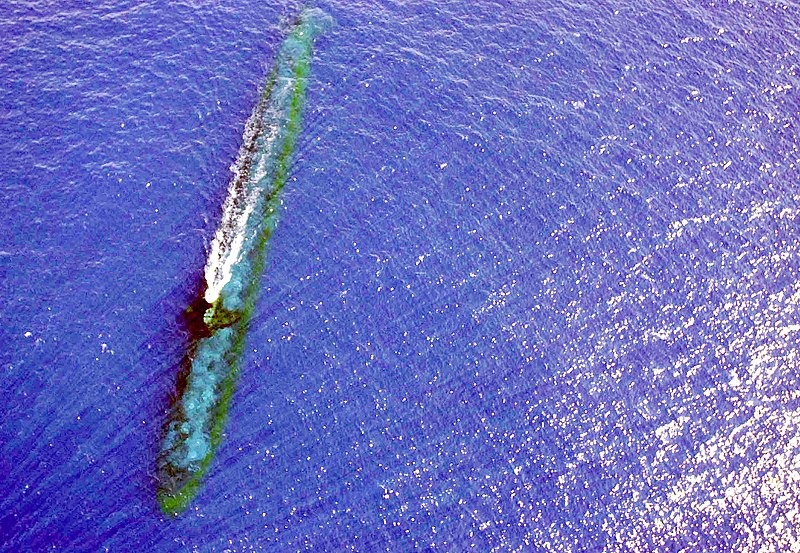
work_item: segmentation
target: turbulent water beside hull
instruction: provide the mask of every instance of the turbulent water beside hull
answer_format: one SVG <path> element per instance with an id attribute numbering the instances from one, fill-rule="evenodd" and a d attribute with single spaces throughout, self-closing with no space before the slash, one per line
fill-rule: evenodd
<path id="1" fill-rule="evenodd" d="M 182 374 L 178 381 L 176 398 L 165 426 L 158 462 L 158 501 L 164 513 L 177 514 L 185 510 L 196 495 L 221 439 L 231 398 L 237 378 L 249 321 L 257 295 L 267 245 L 277 222 L 280 193 L 288 177 L 289 166 L 300 128 L 311 53 L 314 36 L 328 23 L 328 18 L 317 10 L 305 10 L 282 45 L 274 68 L 268 78 L 258 103 L 246 125 L 241 148 L 223 210 L 222 220 L 214 239 L 205 269 L 205 287 L 203 297 L 189 309 L 191 318 L 197 321 L 194 338 L 185 359 Z"/>

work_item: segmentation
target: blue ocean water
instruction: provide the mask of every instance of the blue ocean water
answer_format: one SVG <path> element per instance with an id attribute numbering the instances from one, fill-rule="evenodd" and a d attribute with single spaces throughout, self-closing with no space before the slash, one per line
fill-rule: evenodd
<path id="1" fill-rule="evenodd" d="M 180 315 L 197 290 L 247 119 L 299 3 L 195 1 L 164 5 L 153 2 L 8 2 L 0 6 L 0 301 L 0 406 L 0 542 L 5 551 L 341 551 L 787 551 L 800 549 L 800 416 L 798 178 L 798 3 L 785 1 L 561 3 L 545 0 L 522 2 L 319 2 L 337 24 L 315 42 L 303 129 L 283 202 L 226 434 L 202 491 L 186 514 L 165 518 L 155 500 L 155 466 L 160 428 L 187 340 Z"/>

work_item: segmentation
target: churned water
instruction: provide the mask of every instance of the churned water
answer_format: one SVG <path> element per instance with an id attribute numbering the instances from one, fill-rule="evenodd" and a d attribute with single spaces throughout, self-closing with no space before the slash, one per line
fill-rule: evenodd
<path id="1" fill-rule="evenodd" d="M 245 126 L 292 22 L 304 7 L 298 3 L 196 1 L 173 3 L 111 1 L 99 3 L 10 1 L 0 7 L 0 350 L 0 542 L 5 551 L 341 551 L 800 551 L 800 235 L 798 58 L 800 5 L 793 1 L 501 2 L 325 2 L 314 4 L 336 22 L 314 42 L 303 121 L 274 231 L 223 440 L 194 503 L 178 518 L 163 515 L 156 499 L 156 464 L 164 421 L 189 336 L 182 313 L 200 291 Z"/>

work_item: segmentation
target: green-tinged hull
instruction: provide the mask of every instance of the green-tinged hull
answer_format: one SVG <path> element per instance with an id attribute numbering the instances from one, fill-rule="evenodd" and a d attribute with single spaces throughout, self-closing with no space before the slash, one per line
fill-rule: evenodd
<path id="1" fill-rule="evenodd" d="M 316 10 L 305 10 L 282 46 L 277 61 L 245 131 L 244 141 L 224 209 L 223 220 L 215 238 L 206 268 L 206 287 L 200 308 L 202 316 L 193 315 L 200 323 L 185 360 L 174 403 L 165 427 L 158 462 L 158 502 L 165 513 L 176 515 L 184 511 L 197 495 L 222 439 L 246 341 L 248 326 L 258 294 L 268 243 L 277 223 L 280 193 L 287 181 L 292 156 L 300 130 L 313 38 L 328 19 Z"/>

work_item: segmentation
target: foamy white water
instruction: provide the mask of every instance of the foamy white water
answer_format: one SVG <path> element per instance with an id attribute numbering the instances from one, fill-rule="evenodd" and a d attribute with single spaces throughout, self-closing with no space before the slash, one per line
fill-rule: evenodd
<path id="1" fill-rule="evenodd" d="M 212 305 L 219 297 L 222 290 L 231 279 L 233 268 L 242 258 L 248 232 L 250 218 L 254 212 L 259 200 L 265 192 L 258 183 L 267 175 L 265 156 L 261 155 L 258 161 L 253 160 L 257 141 L 261 143 L 257 146 L 264 151 L 271 151 L 280 133 L 273 109 L 265 108 L 263 101 L 256 107 L 247 124 L 243 136 L 243 142 L 236 162 L 232 167 L 233 175 L 223 207 L 222 219 L 211 245 L 211 249 L 205 268 L 206 289 L 205 300 Z"/>

